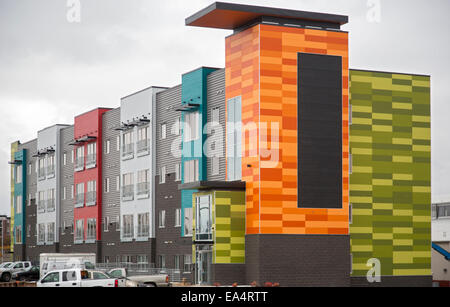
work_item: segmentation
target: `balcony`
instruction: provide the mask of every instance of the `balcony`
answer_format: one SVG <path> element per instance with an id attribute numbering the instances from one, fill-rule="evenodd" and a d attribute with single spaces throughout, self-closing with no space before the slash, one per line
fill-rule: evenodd
<path id="1" fill-rule="evenodd" d="M 134 185 L 127 185 L 122 187 L 122 200 L 125 201 L 130 201 L 134 199 Z"/>
<path id="2" fill-rule="evenodd" d="M 150 183 L 148 182 L 137 183 L 137 199 L 140 199 L 149 198 L 150 190 Z"/>
<path id="3" fill-rule="evenodd" d="M 134 158 L 134 143 L 129 143 L 131 144 L 124 144 L 122 147 L 122 159 L 125 160 Z"/>
<path id="4" fill-rule="evenodd" d="M 38 173 L 38 180 L 41 181 L 46 179 L 46 172 L 45 168 L 39 168 Z"/>
<path id="5" fill-rule="evenodd" d="M 80 208 L 84 207 L 84 201 L 85 195 L 84 193 L 80 193 L 76 195 L 75 208 Z"/>
<path id="6" fill-rule="evenodd" d="M 96 167 L 96 154 L 90 154 L 86 156 L 86 169 L 91 169 Z"/>
<path id="7" fill-rule="evenodd" d="M 55 210 L 55 199 L 48 199 L 47 202 L 47 212 L 54 212 Z"/>
<path id="8" fill-rule="evenodd" d="M 150 148 L 150 140 L 148 139 L 144 140 L 141 140 L 137 142 L 137 156 L 144 156 L 149 154 Z"/>
<path id="9" fill-rule="evenodd" d="M 53 165 L 51 165 L 47 167 L 47 175 L 46 173 L 47 179 L 54 178 L 55 176 L 55 166 Z"/>
<path id="10" fill-rule="evenodd" d="M 86 195 L 86 206 L 95 206 L 96 204 L 96 192 L 94 191 L 90 192 L 89 191 Z"/>
<path id="11" fill-rule="evenodd" d="M 75 162 L 75 169 L 73 169 L 77 172 L 85 170 L 84 169 L 84 157 L 78 157 Z"/>
<path id="12" fill-rule="evenodd" d="M 137 237 L 136 241 L 148 241 L 149 237 L 149 225 L 145 225 L 145 224 L 137 227 Z"/>
<path id="13" fill-rule="evenodd" d="M 38 203 L 38 207 L 37 209 L 38 213 L 45 213 L 46 211 L 46 204 L 45 200 L 39 200 Z"/>

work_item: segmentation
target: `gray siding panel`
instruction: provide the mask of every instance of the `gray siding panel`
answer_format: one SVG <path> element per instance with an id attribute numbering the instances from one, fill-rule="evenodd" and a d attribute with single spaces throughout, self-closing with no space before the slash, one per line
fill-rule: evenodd
<path id="1" fill-rule="evenodd" d="M 172 144 L 176 139 L 181 137 L 181 135 L 176 135 L 172 133 L 172 129 L 178 118 L 182 113 L 174 110 L 181 105 L 181 85 L 175 87 L 159 93 L 156 96 L 156 147 L 157 145 L 156 154 L 156 171 L 154 175 L 160 175 L 160 169 L 162 166 L 166 166 L 166 173 L 169 174 L 175 173 L 175 165 L 181 162 L 181 157 L 177 158 L 172 155 L 171 148 Z M 160 137 L 161 133 L 161 124 L 167 123 L 167 138 L 162 141 Z M 158 182 L 154 183 L 158 185 Z"/>
<path id="2" fill-rule="evenodd" d="M 120 182 L 120 147 L 117 146 L 117 137 L 120 136 L 120 131 L 114 130 L 120 126 L 120 107 L 103 114 L 103 142 L 104 140 L 103 149 L 103 173 L 102 177 L 103 195 L 103 201 L 102 208 L 104 220 L 107 216 L 112 224 L 116 221 L 116 217 L 120 216 L 120 191 L 117 190 L 117 178 L 119 177 Z M 110 184 L 108 193 L 105 193 L 105 182 L 106 178 L 109 178 Z M 110 152 L 105 154 L 105 145 L 107 141 L 110 141 Z M 108 227 L 115 231 L 115 226 Z"/>
<path id="3" fill-rule="evenodd" d="M 225 102 L 225 69 L 220 69 L 208 75 L 207 82 L 207 101 L 208 105 L 207 110 L 207 121 L 208 123 L 212 122 L 212 110 L 219 107 L 219 122 L 222 128 L 222 133 L 212 133 L 208 138 L 217 145 L 221 140 L 222 145 L 221 150 L 222 152 L 219 158 L 219 175 L 212 175 L 212 158 L 207 158 L 207 180 L 214 181 L 226 181 L 226 176 L 225 171 L 226 167 L 225 150 L 225 129 L 226 125 Z M 206 156 L 209 156 L 208 152 Z"/>

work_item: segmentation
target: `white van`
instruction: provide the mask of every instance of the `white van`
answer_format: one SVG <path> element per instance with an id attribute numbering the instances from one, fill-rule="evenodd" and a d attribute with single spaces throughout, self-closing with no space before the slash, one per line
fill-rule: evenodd
<path id="1" fill-rule="evenodd" d="M 88 254 L 40 254 L 40 276 L 41 278 L 47 273 L 51 271 L 61 270 L 68 269 L 94 269 L 96 262 L 96 254 L 90 253 L 92 254 L 86 253 Z"/>

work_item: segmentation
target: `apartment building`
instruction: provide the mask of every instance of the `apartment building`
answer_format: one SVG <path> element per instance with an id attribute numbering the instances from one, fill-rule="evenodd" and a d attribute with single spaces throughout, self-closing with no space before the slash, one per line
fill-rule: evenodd
<path id="1" fill-rule="evenodd" d="M 197 284 L 241 284 L 277 282 L 284 286 L 431 286 L 431 186 L 430 77 L 425 75 L 355 70 L 349 68 L 348 33 L 340 28 L 348 22 L 347 16 L 278 9 L 218 2 L 186 19 L 187 26 L 227 29 L 234 32 L 225 39 L 226 68 L 201 67 L 181 75 L 181 85 L 170 88 L 150 87 L 122 98 L 117 109 L 99 108 L 76 117 L 73 126 L 58 125 L 39 132 L 37 140 L 24 144 L 12 143 L 13 180 L 11 184 L 16 239 L 14 246 L 21 258 L 34 259 L 42 252 L 96 252 L 98 262 L 134 263 L 146 267 L 175 270 L 184 278 Z M 373 264 L 382 281 L 372 283 L 366 277 Z M 30 226 L 36 228 L 35 239 L 25 236 L 19 231 Z M 28 206 L 21 196 L 34 194 L 36 201 Z M 36 163 L 36 174 L 27 174 L 28 163 Z"/>
<path id="2" fill-rule="evenodd" d="M 432 208 L 432 267 L 433 281 L 441 286 L 450 287 L 450 238 L 449 240 L 450 232 L 450 202 L 443 200 L 433 203 Z"/>
<path id="3" fill-rule="evenodd" d="M 0 216 L 0 258 L 2 262 L 5 262 L 13 260 L 12 258 L 12 254 L 10 250 L 11 246 L 10 227 L 10 217 L 4 216 Z"/>

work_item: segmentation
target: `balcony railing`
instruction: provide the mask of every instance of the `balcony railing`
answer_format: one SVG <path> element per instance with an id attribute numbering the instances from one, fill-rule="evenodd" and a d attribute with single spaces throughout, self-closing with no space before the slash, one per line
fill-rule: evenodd
<path id="1" fill-rule="evenodd" d="M 47 244 L 53 244 L 54 242 L 54 233 L 50 233 L 50 231 L 47 236 Z"/>
<path id="2" fill-rule="evenodd" d="M 91 242 L 96 240 L 96 233 L 90 233 L 88 232 L 87 234 L 86 241 L 91 241 Z"/>
<path id="3" fill-rule="evenodd" d="M 92 168 L 96 166 L 96 154 L 90 154 L 86 156 L 86 168 Z"/>
<path id="4" fill-rule="evenodd" d="M 122 235 L 122 239 L 133 239 L 134 237 L 134 228 L 131 226 L 127 227 L 122 227 L 121 233 Z"/>
<path id="5" fill-rule="evenodd" d="M 45 200 L 39 200 L 38 203 L 38 207 L 37 209 L 39 213 L 41 213 L 45 212 L 46 208 L 46 205 Z"/>
<path id="6" fill-rule="evenodd" d="M 47 212 L 51 212 L 55 211 L 55 199 L 48 199 L 47 202 Z"/>
<path id="7" fill-rule="evenodd" d="M 84 240 L 83 232 L 81 230 L 80 233 L 76 233 L 74 238 L 74 242 L 77 244 L 78 242 L 78 244 L 83 242 Z"/>
<path id="8" fill-rule="evenodd" d="M 141 239 L 148 239 L 149 235 L 149 225 L 145 225 L 145 224 L 137 227 L 137 236 L 138 240 Z"/>
<path id="9" fill-rule="evenodd" d="M 148 152 L 150 148 L 150 140 L 148 139 L 144 140 L 141 140 L 137 142 L 137 153 L 140 154 L 138 153 Z"/>
<path id="10" fill-rule="evenodd" d="M 76 208 L 81 207 L 85 206 L 84 205 L 84 198 L 85 194 L 83 193 L 78 193 L 76 196 L 75 206 Z"/>
<path id="11" fill-rule="evenodd" d="M 53 165 L 51 165 L 47 167 L 47 177 L 51 177 L 55 175 L 55 166 Z"/>
<path id="12" fill-rule="evenodd" d="M 80 171 L 84 169 L 84 157 L 78 157 L 75 162 L 75 171 Z"/>
<path id="13" fill-rule="evenodd" d="M 94 191 L 90 192 L 89 191 L 86 195 L 86 205 L 89 206 L 95 205 L 96 201 L 96 192 Z"/>
<path id="14" fill-rule="evenodd" d="M 39 168 L 38 173 L 39 180 L 40 179 L 45 179 L 46 173 L 46 172 L 45 168 Z"/>
<path id="15" fill-rule="evenodd" d="M 123 158 L 133 156 L 134 152 L 134 143 L 129 143 L 131 144 L 124 144 L 122 147 L 122 156 Z"/>
<path id="16" fill-rule="evenodd" d="M 122 199 L 125 200 L 132 200 L 134 197 L 134 185 L 127 185 L 122 187 Z"/>
<path id="17" fill-rule="evenodd" d="M 137 183 L 137 195 L 148 195 L 150 190 L 150 183 L 148 182 Z"/>

